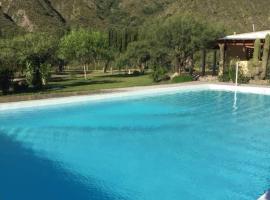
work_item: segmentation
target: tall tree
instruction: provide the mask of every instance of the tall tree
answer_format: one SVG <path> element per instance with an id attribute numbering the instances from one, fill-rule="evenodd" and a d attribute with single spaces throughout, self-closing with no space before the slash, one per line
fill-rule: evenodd
<path id="1" fill-rule="evenodd" d="M 86 66 L 91 63 L 97 64 L 95 63 L 99 60 L 100 60 L 104 59 L 108 53 L 106 51 L 109 47 L 108 39 L 106 35 L 107 34 L 102 33 L 102 32 L 84 29 L 77 29 L 79 30 L 74 30 L 72 31 L 61 39 L 59 47 L 59 54 L 61 58 L 72 61 L 76 60 L 77 61 L 81 64 L 83 65 L 84 73 L 84 78 L 87 79 L 87 73 Z"/>

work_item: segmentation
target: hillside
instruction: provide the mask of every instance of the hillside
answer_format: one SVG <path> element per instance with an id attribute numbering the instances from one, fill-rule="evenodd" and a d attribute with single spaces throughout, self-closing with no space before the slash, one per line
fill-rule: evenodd
<path id="1" fill-rule="evenodd" d="M 267 0 L 258 0 L 254 1 L 246 0 L 167 0 L 64 0 L 0 0 L 2 6 L 0 12 L 0 25 L 2 32 L 8 32 L 13 29 L 20 27 L 27 31 L 50 30 L 66 29 L 68 27 L 77 27 L 81 26 L 86 27 L 105 28 L 109 26 L 137 26 L 150 18 L 156 17 L 173 15 L 177 13 L 189 13 L 197 17 L 203 18 L 215 23 L 224 24 L 229 32 L 240 32 L 251 31 L 253 22 L 258 30 L 269 29 L 270 25 L 270 5 Z"/>
<path id="2" fill-rule="evenodd" d="M 0 36 L 10 34 L 15 31 L 15 32 L 17 31 L 17 27 L 16 25 L 10 17 L 5 14 L 0 10 Z"/>

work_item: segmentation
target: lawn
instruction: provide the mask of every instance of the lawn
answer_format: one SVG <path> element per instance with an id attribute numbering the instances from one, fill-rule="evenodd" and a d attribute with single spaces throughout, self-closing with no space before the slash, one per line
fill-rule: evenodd
<path id="1" fill-rule="evenodd" d="M 137 86 L 143 86 L 155 84 L 154 83 L 152 79 L 149 74 L 148 74 L 137 76 L 122 74 L 109 74 L 111 73 L 105 74 L 100 72 L 96 72 L 94 73 L 88 74 L 88 79 L 86 80 L 80 75 L 67 76 L 59 77 L 52 78 L 52 79 L 48 86 L 49 88 L 50 89 L 45 92 L 55 91 L 53 92 L 66 92 L 89 91 L 96 91 L 104 89 L 108 89 L 128 87 Z"/>
<path id="2" fill-rule="evenodd" d="M 20 93 L 16 93 L 4 96 L 2 96 L 0 91 L 0 102 L 7 102 L 27 100 L 38 99 L 76 95 L 80 95 L 103 92 L 110 89 L 130 87 L 139 86 L 145 86 L 161 84 L 166 84 L 180 82 L 186 82 L 191 80 L 180 79 L 182 80 L 165 81 L 159 83 L 155 83 L 149 73 L 145 73 L 147 74 L 137 76 L 116 72 L 113 74 L 109 73 L 103 74 L 105 73 L 101 72 L 96 72 L 88 73 L 86 81 L 84 78 L 82 73 L 76 72 L 69 72 L 53 74 L 46 88 L 41 91 L 34 91 L 30 88 L 26 91 Z"/>

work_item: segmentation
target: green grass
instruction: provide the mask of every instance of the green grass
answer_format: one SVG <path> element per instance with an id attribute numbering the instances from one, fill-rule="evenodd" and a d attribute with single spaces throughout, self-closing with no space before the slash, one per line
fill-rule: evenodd
<path id="1" fill-rule="evenodd" d="M 96 93 L 101 92 L 108 89 L 108 90 L 117 88 L 121 88 L 137 86 L 146 86 L 155 84 L 149 74 L 137 76 L 121 74 L 112 74 L 108 73 L 106 74 L 99 72 L 89 73 L 86 81 L 82 74 L 65 73 L 65 74 L 61 76 L 55 74 L 49 83 L 46 88 L 41 91 L 35 91 L 30 88 L 28 90 L 21 93 L 16 93 L 5 96 L 1 96 L 1 91 L 0 94 L 0 102 L 5 102 L 26 100 L 47 98 L 73 95 L 82 94 Z"/>
<path id="2" fill-rule="evenodd" d="M 82 76 L 76 77 L 72 77 L 59 80 L 55 80 L 49 83 L 48 87 L 55 92 L 65 92 L 88 91 L 95 91 L 105 89 L 110 89 L 127 87 L 138 86 L 145 86 L 154 84 L 151 78 L 148 74 L 139 76 L 133 76 L 121 74 L 117 74 L 113 75 L 111 74 L 95 73 L 93 74 L 89 74 L 87 80 L 84 80 Z M 50 92 L 50 90 L 46 92 Z"/>
<path id="3" fill-rule="evenodd" d="M 193 81 L 193 78 L 191 76 L 187 75 L 181 75 L 183 76 L 178 76 L 172 79 L 171 82 L 174 83 L 180 83 Z"/>
<path id="4" fill-rule="evenodd" d="M 87 94 L 104 92 L 104 90 L 108 90 L 113 89 L 139 86 L 146 86 L 162 84 L 180 83 L 192 81 L 192 77 L 185 75 L 175 78 L 171 81 L 164 81 L 159 83 L 155 83 L 150 75 L 151 74 L 146 74 L 137 76 L 118 73 L 113 74 L 109 73 L 105 74 L 101 72 L 88 73 L 86 81 L 82 73 L 80 72 L 66 72 L 62 74 L 54 74 L 48 84 L 44 89 L 40 91 L 36 91 L 30 88 L 20 93 L 15 93 L 5 96 L 1 96 L 1 90 L 0 93 L 0 102 L 7 102 L 27 100 L 48 98 L 65 96 L 76 95 L 80 95 Z"/>

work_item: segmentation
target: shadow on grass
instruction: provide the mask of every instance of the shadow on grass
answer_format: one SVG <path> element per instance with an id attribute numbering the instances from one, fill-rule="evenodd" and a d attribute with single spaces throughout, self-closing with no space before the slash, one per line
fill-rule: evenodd
<path id="1" fill-rule="evenodd" d="M 82 86 L 88 85 L 101 84 L 108 84 L 119 83 L 123 81 L 107 80 L 90 80 L 88 81 L 77 81 L 70 83 L 65 84 L 62 86 L 67 87 Z"/>
<path id="2" fill-rule="evenodd" d="M 109 78 L 125 78 L 138 77 L 146 75 L 147 74 L 141 74 L 137 75 L 136 73 L 136 75 L 132 74 L 113 74 L 109 75 L 105 75 L 99 76 L 96 77 Z"/>
<path id="3" fill-rule="evenodd" d="M 51 79 L 50 77 L 50 82 L 56 82 L 71 81 L 75 79 L 71 77 L 70 77 L 52 77 Z"/>
<path id="4" fill-rule="evenodd" d="M 10 93 L 7 95 L 2 95 L 1 90 L 0 93 L 0 97 L 2 97 L 16 94 L 20 94 L 25 93 L 25 94 L 36 93 L 40 93 L 48 91 L 55 91 L 63 89 L 70 87 L 85 86 L 94 85 L 111 84 L 120 83 L 124 81 L 110 80 L 89 80 L 83 81 L 77 80 L 79 81 L 74 80 L 74 82 L 65 83 L 61 83 L 61 81 L 54 83 L 50 83 L 45 87 L 41 89 L 37 89 L 30 87 L 24 90 L 14 92 Z"/>

